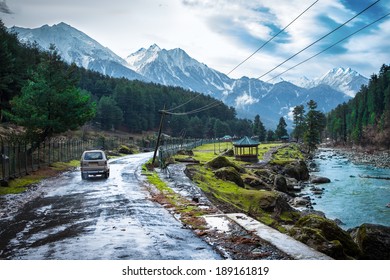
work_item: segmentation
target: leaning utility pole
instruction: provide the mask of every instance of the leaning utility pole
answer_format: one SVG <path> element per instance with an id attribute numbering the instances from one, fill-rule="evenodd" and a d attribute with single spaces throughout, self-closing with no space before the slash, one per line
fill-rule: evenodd
<path id="1" fill-rule="evenodd" d="M 159 113 L 162 114 L 160 122 L 159 131 L 157 141 L 155 148 L 154 154 L 153 156 L 152 165 L 154 165 L 155 160 L 157 153 L 157 152 L 159 145 L 160 140 L 162 131 L 164 117 L 166 113 L 165 109 L 165 105 L 164 108 L 164 110 L 160 110 Z"/>

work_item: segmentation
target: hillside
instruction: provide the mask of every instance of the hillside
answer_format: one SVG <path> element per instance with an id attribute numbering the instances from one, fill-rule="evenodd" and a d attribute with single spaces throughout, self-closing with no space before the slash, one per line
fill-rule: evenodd
<path id="1" fill-rule="evenodd" d="M 0 24 L 0 34 L 4 43 L 0 47 L 1 62 L 8 67 L 2 67 L 0 73 L 1 107 L 1 122 L 8 122 L 12 119 L 4 113 L 8 112 L 14 114 L 13 99 L 33 92 L 36 96 L 34 84 L 44 87 L 45 83 L 55 85 L 57 89 L 61 89 L 61 80 L 90 95 L 92 103 L 96 105 L 96 114 L 90 123 L 99 128 L 108 130 L 117 129 L 125 131 L 138 133 L 144 131 L 157 130 L 160 122 L 160 116 L 159 111 L 165 109 L 173 113 L 165 119 L 164 130 L 174 136 L 199 137 L 221 137 L 226 134 L 246 135 L 250 133 L 251 128 L 247 120 L 238 120 L 234 109 L 211 97 L 177 87 L 159 85 L 142 81 L 111 77 L 97 72 L 56 60 L 52 61 L 49 57 L 58 57 L 56 48 L 44 52 L 37 44 L 23 44 L 18 41 L 16 35 L 8 33 L 3 24 Z M 50 118 L 50 114 L 40 113 L 41 118 Z M 48 92 L 40 91 L 42 98 L 48 97 Z M 212 110 L 206 110 L 211 105 Z M 33 101 L 39 102 L 39 98 Z M 176 110 L 168 110 L 176 107 Z M 50 105 L 51 109 L 56 108 Z M 49 72 L 45 72 L 46 67 Z M 55 111 L 60 114 L 60 110 Z"/>
<path id="2" fill-rule="evenodd" d="M 51 43 L 55 44 L 60 53 L 68 63 L 75 63 L 80 66 L 114 77 L 122 77 L 132 80 L 141 80 L 169 86 L 181 87 L 188 90 L 205 94 L 222 101 L 228 106 L 234 107 L 239 117 L 253 119 L 259 112 L 267 128 L 274 129 L 277 120 L 283 116 L 291 126 L 289 113 L 294 106 L 307 103 L 311 99 L 315 100 L 322 111 L 326 113 L 339 104 L 350 99 L 359 90 L 361 85 L 367 83 L 367 79 L 351 69 L 335 68 L 319 78 L 311 81 L 305 80 L 295 84 L 285 81 L 273 84 L 262 81 L 258 79 L 243 77 L 239 79 L 233 79 L 222 73 L 194 59 L 182 49 L 178 48 L 169 50 L 163 49 L 154 44 L 147 48 L 142 48 L 124 58 L 118 56 L 82 32 L 67 24 L 61 23 L 50 27 L 46 25 L 35 29 L 13 27 L 11 32 L 16 32 L 21 42 L 31 42 L 36 41 L 41 48 L 46 49 Z M 280 98 L 279 91 L 283 91 L 288 98 Z"/>

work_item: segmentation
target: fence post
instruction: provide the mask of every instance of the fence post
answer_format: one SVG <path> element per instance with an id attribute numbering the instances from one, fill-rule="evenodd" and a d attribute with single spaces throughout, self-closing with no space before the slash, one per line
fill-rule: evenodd
<path id="1" fill-rule="evenodd" d="M 6 180 L 6 168 L 5 166 L 6 162 L 6 158 L 3 139 L 0 135 L 1 147 L 1 163 L 2 167 L 1 169 L 2 173 L 2 177 L 0 179 L 2 180 Z"/>
<path id="2" fill-rule="evenodd" d="M 31 172 L 35 171 L 34 170 L 34 155 L 33 146 L 31 142 L 28 144 L 30 144 L 30 148 L 31 154 L 30 152 L 31 158 Z"/>
<path id="3" fill-rule="evenodd" d="M 50 166 L 51 160 L 51 155 L 52 149 L 51 144 L 51 140 L 49 140 L 48 145 L 49 143 L 48 152 L 48 163 Z"/>
<path id="4" fill-rule="evenodd" d="M 26 174 L 30 173 L 28 171 L 28 159 L 27 144 L 27 140 L 24 140 L 24 145 L 25 161 L 25 172 Z"/>
<path id="5" fill-rule="evenodd" d="M 15 161 L 16 157 L 15 153 L 16 155 L 15 150 L 16 148 L 14 143 L 12 143 L 12 153 L 13 151 L 12 163 L 11 168 L 12 166 L 12 172 L 10 167 L 10 178 L 12 173 L 12 176 L 14 176 L 16 171 L 15 172 L 16 168 L 16 164 Z"/>
<path id="6" fill-rule="evenodd" d="M 38 170 L 40 167 L 40 155 L 41 149 L 41 145 L 40 143 L 37 147 L 37 160 Z M 33 146 L 34 144 L 32 141 L 31 145 Z"/>

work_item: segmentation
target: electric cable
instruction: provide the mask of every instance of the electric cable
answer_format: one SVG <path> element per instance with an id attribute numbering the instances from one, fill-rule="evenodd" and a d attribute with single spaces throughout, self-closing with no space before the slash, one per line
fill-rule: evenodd
<path id="1" fill-rule="evenodd" d="M 199 93 L 196 96 L 191 98 L 187 101 L 173 108 L 171 108 L 164 111 L 172 111 L 182 107 L 187 104 L 189 103 L 200 96 L 201 95 L 203 94 Z"/>
<path id="2" fill-rule="evenodd" d="M 191 111 L 185 112 L 180 112 L 176 113 L 163 110 L 162 112 L 169 115 L 178 115 L 176 116 L 182 115 L 186 115 L 198 113 L 218 106 L 224 103 L 218 99 L 217 101 L 215 101 L 202 107 L 195 109 Z"/>
<path id="3" fill-rule="evenodd" d="M 301 50 L 290 57 L 267 72 L 257 78 L 258 79 L 260 79 L 268 74 L 272 72 L 290 60 L 298 55 L 312 46 L 325 38 L 338 30 L 363 13 L 376 4 L 382 0 L 377 0 L 377 1 L 371 4 L 360 12 L 342 24 L 336 28 L 325 35 L 318 39 Z"/>
<path id="4" fill-rule="evenodd" d="M 262 45 L 249 56 L 244 60 L 236 66 L 229 72 L 225 75 L 229 75 L 240 66 L 243 64 L 252 57 L 259 51 L 269 43 L 276 37 L 285 30 L 291 25 L 305 13 L 319 1 L 320 0 L 318 0 L 313 3 L 300 14 L 292 21 L 286 26 Z"/>
<path id="5" fill-rule="evenodd" d="M 354 16 L 336 28 L 301 50 L 278 65 L 256 79 L 259 79 L 272 72 L 287 62 L 307 49 L 325 38 L 338 30 L 363 13 L 370 8 L 382 0 L 378 0 L 371 4 Z M 175 113 L 170 111 L 175 110 L 187 104 L 198 97 L 201 93 L 182 104 L 170 109 L 160 111 L 164 114 L 175 115 L 186 115 L 198 113 L 213 108 L 222 104 L 222 101 L 218 100 L 212 103 L 191 111 L 187 112 Z M 320 0 L 318 0 L 313 3 L 303 12 L 285 27 L 259 48 L 247 58 L 238 65 L 232 70 L 228 74 L 232 72 L 249 59 L 256 53 L 277 36 L 286 29 L 294 22 L 306 12 Z M 335 44 L 323 51 L 312 57 L 313 58 L 321 53 L 322 53 L 329 49 L 335 45 L 346 39 L 345 37 L 344 39 Z M 288 70 L 290 70 L 305 62 L 301 62 L 301 63 Z M 281 75 L 279 75 L 272 78 L 273 79 Z M 370 26 L 375 23 L 374 21 Z M 286 72 L 285 70 L 282 74 Z M 357 31 L 355 34 L 360 31 Z M 351 34 L 349 37 L 353 35 Z"/>
<path id="6" fill-rule="evenodd" d="M 281 73 L 266 81 L 267 82 L 269 82 L 289 71 L 303 64 L 321 54 L 325 52 L 343 41 L 353 36 L 359 32 L 378 22 L 387 17 L 390 15 L 390 13 L 389 13 L 385 15 L 365 26 L 361 28 L 347 36 L 333 44 L 320 52 L 312 56 L 293 66 L 289 68 Z"/>
<path id="7" fill-rule="evenodd" d="M 248 60 L 263 48 L 275 38 L 284 31 L 296 21 L 319 1 L 320 0 L 316 0 L 287 25 L 281 30 L 267 41 L 268 42 L 263 43 L 260 47 L 243 61 L 240 63 L 230 71 L 227 75 L 231 74 L 231 73 Z M 166 113 L 173 111 L 184 106 L 185 105 L 189 103 L 201 95 L 200 92 L 199 94 L 187 101 L 173 108 L 168 109 L 163 111 Z M 185 113 L 176 113 L 182 115 Z M 214 107 L 215 106 L 211 106 L 209 109 Z M 193 114 L 193 111 L 189 112 Z M 204 107 L 200 108 L 201 109 Z"/>

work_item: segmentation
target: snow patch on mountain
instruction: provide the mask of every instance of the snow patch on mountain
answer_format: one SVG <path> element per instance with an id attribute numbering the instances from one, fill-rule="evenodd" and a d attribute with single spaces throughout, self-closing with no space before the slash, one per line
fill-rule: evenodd
<path id="1" fill-rule="evenodd" d="M 350 68 L 341 68 L 335 68 L 329 71 L 322 76 L 309 81 L 305 76 L 295 83 L 301 87 L 308 88 L 313 88 L 319 85 L 324 84 L 329 86 L 336 90 L 340 91 L 353 98 L 360 89 L 362 85 L 368 85 L 368 79 L 364 77 L 354 70 Z"/>
<path id="2" fill-rule="evenodd" d="M 24 43 L 32 43 L 36 42 L 43 50 L 48 50 L 51 45 L 54 45 L 62 59 L 69 64 L 74 63 L 78 66 L 82 67 L 115 77 L 123 77 L 131 79 L 137 79 L 147 81 L 145 78 L 124 66 L 126 62 L 125 60 L 84 33 L 65 23 L 62 22 L 52 26 L 46 25 L 34 29 L 15 27 L 10 28 L 10 31 L 16 33 L 19 40 Z"/>
<path id="3" fill-rule="evenodd" d="M 129 68 L 133 70 L 138 72 L 146 65 L 154 61 L 158 57 L 158 53 L 162 50 L 155 44 L 148 49 L 142 48 L 138 50 L 138 51 L 134 53 L 129 55 L 126 59 L 127 64 Z"/>
<path id="4" fill-rule="evenodd" d="M 11 31 L 16 32 L 20 41 L 25 43 L 29 42 L 33 43 L 34 41 L 45 50 L 49 49 L 50 45 L 54 44 L 58 50 L 61 56 L 66 62 L 70 63 L 74 62 L 79 65 L 88 68 L 88 64 L 93 60 L 96 55 L 102 60 L 108 60 L 123 63 L 123 59 L 82 32 L 65 23 L 62 22 L 52 26 L 46 25 L 35 29 L 12 27 Z"/>
<path id="5" fill-rule="evenodd" d="M 260 99 L 256 98 L 254 98 L 249 94 L 246 92 L 245 91 L 242 95 L 238 96 L 235 100 L 235 107 L 240 108 L 244 108 L 245 106 L 254 104 L 260 101 Z"/>
<path id="6" fill-rule="evenodd" d="M 169 50 L 162 49 L 155 44 L 146 49 L 142 48 L 135 53 L 129 55 L 126 59 L 127 67 L 136 71 L 149 79 L 153 82 L 171 86 L 179 86 L 191 90 L 211 95 L 219 99 L 222 94 L 228 95 L 231 89 L 232 80 L 225 75 L 213 69 L 189 56 L 184 50 L 177 48 Z"/>

